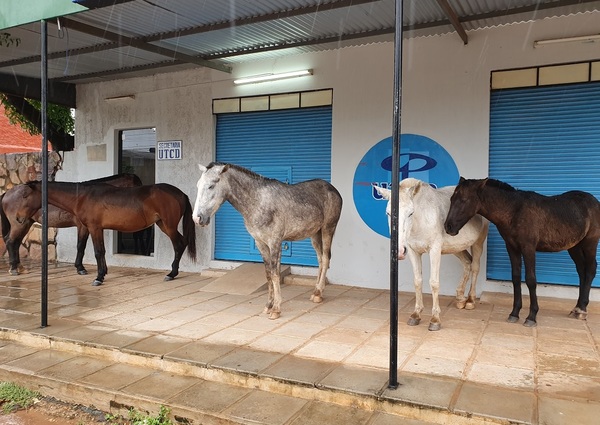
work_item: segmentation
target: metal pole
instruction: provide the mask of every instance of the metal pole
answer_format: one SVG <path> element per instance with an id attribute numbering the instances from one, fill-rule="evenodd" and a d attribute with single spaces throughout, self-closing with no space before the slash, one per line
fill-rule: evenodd
<path id="1" fill-rule="evenodd" d="M 395 390 L 398 386 L 397 374 L 398 344 L 398 212 L 399 206 L 398 202 L 400 146 L 401 122 L 401 99 L 402 77 L 402 46 L 403 0 L 396 0 L 395 7 L 395 27 L 394 80 L 393 120 L 392 169 L 391 216 L 390 243 L 390 345 L 389 368 L 389 378 L 388 387 Z"/>
<path id="2" fill-rule="evenodd" d="M 48 201 L 47 194 L 48 172 L 48 152 L 47 129 L 47 73 L 48 69 L 47 64 L 47 21 L 42 19 L 41 24 L 41 121 L 42 143 L 41 157 L 42 159 L 42 226 L 41 277 L 41 328 L 48 326 Z"/>

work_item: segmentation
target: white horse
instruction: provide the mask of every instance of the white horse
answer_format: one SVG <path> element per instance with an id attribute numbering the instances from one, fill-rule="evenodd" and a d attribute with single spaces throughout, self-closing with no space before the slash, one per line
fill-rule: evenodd
<path id="1" fill-rule="evenodd" d="M 416 297 L 415 308 L 408 321 L 408 325 L 414 326 L 419 324 L 421 319 L 420 315 L 424 307 L 422 292 L 422 254 L 429 253 L 430 259 L 430 284 L 433 300 L 432 317 L 428 329 L 432 331 L 441 329 L 439 298 L 440 272 L 441 254 L 454 254 L 463 264 L 463 277 L 456 290 L 456 302 L 457 308 L 474 309 L 476 299 L 476 285 L 484 242 L 487 236 L 489 222 L 479 215 L 475 215 L 461 230 L 457 236 L 449 236 L 444 229 L 444 224 L 450 205 L 450 199 L 455 187 L 435 189 L 425 182 L 412 178 L 401 180 L 399 192 L 398 235 L 398 259 L 403 260 L 407 254 L 412 264 Z M 389 201 L 391 197 L 391 190 L 374 186 L 377 191 L 383 198 L 388 200 L 386 211 L 390 225 L 391 206 Z M 471 283 L 467 299 L 464 293 L 469 276 Z"/>
<path id="2" fill-rule="evenodd" d="M 319 267 L 317 282 L 311 298 L 313 302 L 320 303 L 326 282 L 326 274 L 330 262 L 332 241 L 342 209 L 342 198 L 334 186 L 324 180 L 316 179 L 294 184 L 286 184 L 274 179 L 266 178 L 235 164 L 211 163 L 206 167 L 198 165 L 202 174 L 197 184 L 197 197 L 192 215 L 196 224 L 203 226 L 209 224 L 210 218 L 226 200 L 243 216 L 245 226 L 254 239 L 264 261 L 269 293 L 265 311 L 272 320 L 280 317 L 282 298 L 280 288 L 281 245 L 284 240 L 293 241 L 310 237 L 317 256 Z"/>

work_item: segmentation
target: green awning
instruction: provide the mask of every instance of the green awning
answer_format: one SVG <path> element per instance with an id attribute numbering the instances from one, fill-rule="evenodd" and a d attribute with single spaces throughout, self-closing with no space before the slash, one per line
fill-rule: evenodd
<path id="1" fill-rule="evenodd" d="M 71 0 L 2 0 L 0 6 L 0 30 L 18 26 L 42 20 L 71 14 L 87 10 L 87 8 L 75 3 Z"/>

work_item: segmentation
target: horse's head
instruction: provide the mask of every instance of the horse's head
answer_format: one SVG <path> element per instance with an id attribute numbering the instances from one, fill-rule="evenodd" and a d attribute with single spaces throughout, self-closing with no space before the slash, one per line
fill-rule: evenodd
<path id="1" fill-rule="evenodd" d="M 479 194 L 480 189 L 485 186 L 487 179 L 476 180 L 472 179 L 467 180 L 460 176 L 459 184 L 457 185 L 451 198 L 451 204 L 444 224 L 444 228 L 447 233 L 452 236 L 457 235 L 460 230 L 472 217 L 478 213 L 481 205 Z"/>
<path id="2" fill-rule="evenodd" d="M 199 165 L 201 176 L 197 183 L 197 197 L 194 205 L 193 218 L 194 222 L 199 225 L 204 226 L 210 224 L 210 218 L 219 208 L 225 200 L 226 190 L 222 177 L 223 173 L 227 171 L 229 165 L 225 164 L 210 163 L 208 167 Z"/>
<path id="3" fill-rule="evenodd" d="M 37 182 L 31 182 L 27 184 L 22 184 L 15 186 L 4 194 L 2 201 L 2 205 L 5 213 L 10 220 L 14 220 L 19 224 L 23 224 L 33 216 L 42 206 L 41 192 L 37 189 L 38 187 Z"/>
<path id="4" fill-rule="evenodd" d="M 423 184 L 428 184 L 418 180 L 409 178 L 402 181 L 400 185 L 399 194 L 398 221 L 398 259 L 402 260 L 406 258 L 407 248 L 407 240 L 412 224 L 413 215 L 415 211 L 414 201 L 414 197 L 419 191 Z M 391 190 L 374 186 L 376 190 L 383 198 L 389 200 L 386 209 L 386 214 L 388 218 L 388 223 L 391 233 L 391 202 Z"/>

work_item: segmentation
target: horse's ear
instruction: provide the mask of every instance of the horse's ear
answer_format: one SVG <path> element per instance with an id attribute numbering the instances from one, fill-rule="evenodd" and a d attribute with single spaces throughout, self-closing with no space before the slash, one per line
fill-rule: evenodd
<path id="1" fill-rule="evenodd" d="M 229 168 L 230 164 L 225 164 L 222 170 L 221 169 L 221 173 L 222 173 L 226 172 Z"/>
<path id="2" fill-rule="evenodd" d="M 203 164 L 198 164 L 199 169 L 202 175 L 207 169 L 208 168 L 202 165 Z"/>
<path id="3" fill-rule="evenodd" d="M 391 190 L 377 186 L 378 185 L 373 185 L 373 186 L 379 195 L 383 198 L 387 200 L 390 200 L 391 198 Z"/>
<path id="4" fill-rule="evenodd" d="M 464 177 L 460 176 L 459 180 L 459 184 L 465 181 L 466 179 Z"/>

